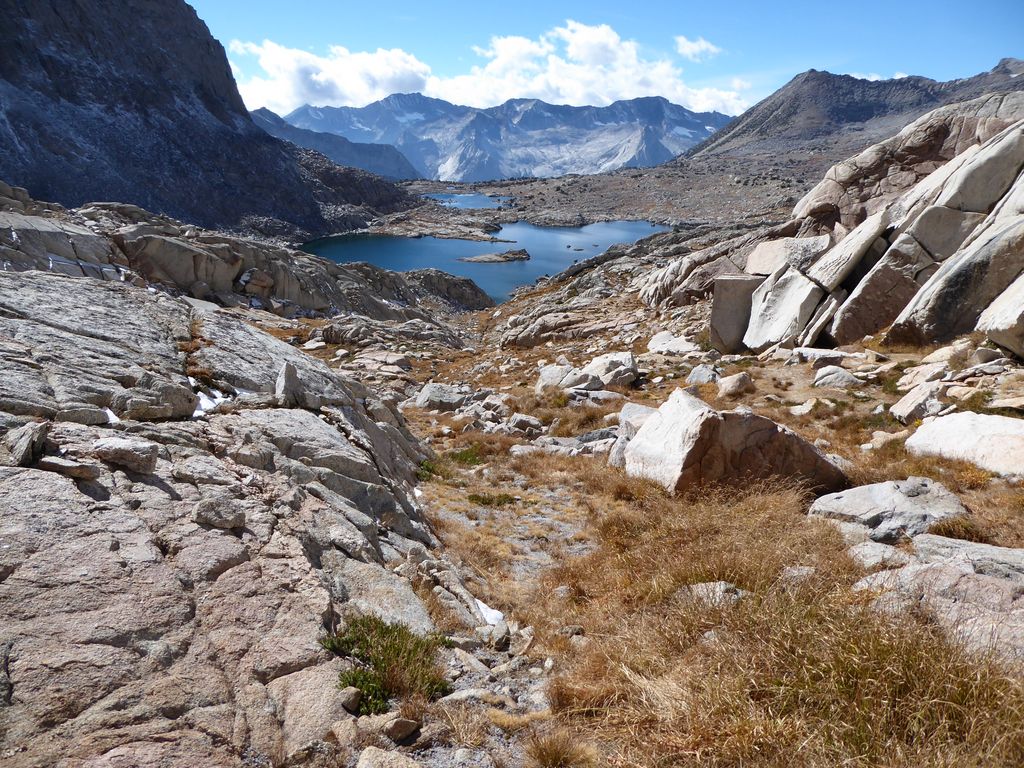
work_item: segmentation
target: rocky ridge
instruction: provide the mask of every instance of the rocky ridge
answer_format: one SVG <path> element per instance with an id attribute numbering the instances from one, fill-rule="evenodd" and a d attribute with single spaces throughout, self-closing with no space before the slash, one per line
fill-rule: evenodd
<path id="1" fill-rule="evenodd" d="M 339 135 L 306 130 L 291 125 L 269 110 L 262 108 L 250 113 L 254 123 L 271 135 L 299 146 L 319 152 L 338 165 L 359 168 L 392 180 L 403 180 L 420 178 L 420 174 L 397 149 L 389 145 L 352 142 Z"/>
<path id="2" fill-rule="evenodd" d="M 0 36 L 0 178 L 31 190 L 33 196 L 74 207 L 95 199 L 130 203 L 206 226 L 235 227 L 304 239 L 363 226 L 377 215 L 410 207 L 411 201 L 399 188 L 363 171 L 339 167 L 317 153 L 299 149 L 268 135 L 253 123 L 239 95 L 223 48 L 185 1 L 135 0 L 124 9 L 91 0 L 28 2 L 5 0 L 0 8 L 4 23 Z"/>

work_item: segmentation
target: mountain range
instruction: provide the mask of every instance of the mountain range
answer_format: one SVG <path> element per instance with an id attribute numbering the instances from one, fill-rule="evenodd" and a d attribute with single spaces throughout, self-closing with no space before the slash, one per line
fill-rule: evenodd
<path id="1" fill-rule="evenodd" d="M 553 105 L 536 99 L 513 99 L 495 107 L 483 109 L 462 106 L 414 93 L 395 94 L 361 108 L 303 106 L 283 118 L 297 128 L 345 137 L 351 141 L 394 145 L 424 177 L 449 181 L 481 181 L 494 179 L 600 173 L 625 168 L 647 167 L 662 164 L 704 140 L 730 122 L 731 117 L 717 112 L 697 113 L 655 96 L 619 101 L 605 107 Z"/>

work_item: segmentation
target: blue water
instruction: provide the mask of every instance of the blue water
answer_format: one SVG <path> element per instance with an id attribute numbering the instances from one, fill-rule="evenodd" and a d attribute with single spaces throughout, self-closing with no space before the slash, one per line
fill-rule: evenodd
<path id="1" fill-rule="evenodd" d="M 452 274 L 469 277 L 498 302 L 504 301 L 516 287 L 534 283 L 540 276 L 557 274 L 575 262 L 600 254 L 616 243 L 633 243 L 642 238 L 667 229 L 646 222 L 618 221 L 591 224 L 583 227 L 540 227 L 524 223 L 505 224 L 494 236 L 512 242 L 484 242 L 426 237 L 414 238 L 383 235 L 352 235 L 321 239 L 304 245 L 307 251 L 339 263 L 366 262 L 394 271 L 436 268 Z M 505 251 L 524 247 L 531 255 L 531 260 L 499 263 L 462 263 L 458 258 Z"/>
<path id="2" fill-rule="evenodd" d="M 423 195 L 424 197 L 435 200 L 447 207 L 459 209 L 497 209 L 509 198 L 505 197 L 492 197 L 478 193 L 439 193 Z"/>

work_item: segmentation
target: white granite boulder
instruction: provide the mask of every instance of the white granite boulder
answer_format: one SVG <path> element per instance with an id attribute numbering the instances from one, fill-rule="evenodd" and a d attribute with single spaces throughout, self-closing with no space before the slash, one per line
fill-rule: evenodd
<path id="1" fill-rule="evenodd" d="M 906 448 L 910 453 L 920 456 L 939 456 L 945 458 L 970 462 L 997 475 L 1006 476 L 1024 476 L 1024 420 L 1005 416 L 960 412 L 939 417 L 925 422 L 906 442 Z"/>
<path id="2" fill-rule="evenodd" d="M 808 514 L 846 523 L 852 523 L 868 528 L 868 537 L 875 542 L 892 543 L 904 537 L 911 537 L 927 532 L 932 523 L 949 518 L 965 516 L 969 513 L 956 496 L 941 484 L 927 478 L 912 477 L 902 481 L 890 481 L 857 487 L 820 497 L 811 505 Z"/>
<path id="3" fill-rule="evenodd" d="M 788 429 L 768 419 L 744 410 L 717 412 L 698 399 L 677 388 L 659 410 L 647 419 L 625 450 L 625 468 L 628 474 L 652 479 L 673 493 L 706 484 L 737 484 L 773 476 L 797 479 L 815 488 L 832 491 L 843 487 L 848 483 L 843 471 L 815 447 Z"/>

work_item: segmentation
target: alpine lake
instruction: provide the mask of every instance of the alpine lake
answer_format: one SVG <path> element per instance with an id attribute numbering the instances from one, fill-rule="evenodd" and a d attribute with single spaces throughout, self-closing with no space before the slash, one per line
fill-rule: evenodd
<path id="1" fill-rule="evenodd" d="M 303 247 L 306 251 L 339 263 L 366 262 L 382 268 L 399 272 L 431 268 L 470 278 L 497 302 L 505 301 L 516 288 L 534 283 L 538 278 L 557 274 L 577 262 L 600 254 L 615 244 L 629 244 L 669 228 L 642 221 L 614 221 L 590 224 L 580 227 L 545 227 L 519 222 L 504 225 L 492 235 L 501 242 L 369 234 L 345 235 L 314 240 Z M 501 202 L 480 194 L 431 196 L 446 205 L 457 208 L 497 208 Z M 466 262 L 459 259 L 523 249 L 531 255 L 528 260 L 481 263 Z"/>

